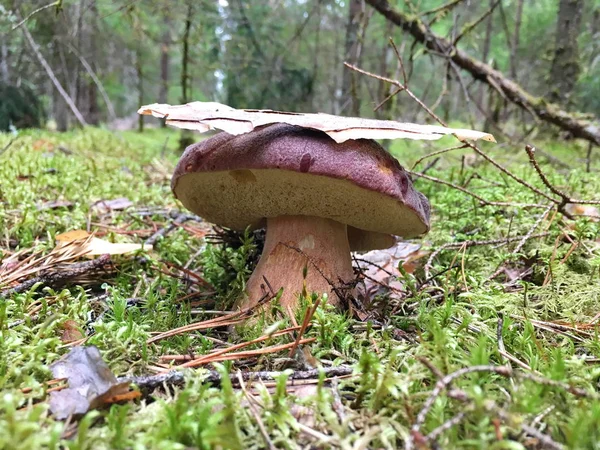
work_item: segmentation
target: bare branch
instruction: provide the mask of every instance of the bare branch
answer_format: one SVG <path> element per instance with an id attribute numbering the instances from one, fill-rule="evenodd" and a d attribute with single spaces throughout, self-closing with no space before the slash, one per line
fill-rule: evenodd
<path id="1" fill-rule="evenodd" d="M 544 99 L 535 97 L 516 83 L 488 65 L 470 56 L 465 52 L 454 46 L 450 41 L 431 32 L 418 16 L 410 16 L 391 6 L 388 0 L 365 0 L 373 7 L 394 24 L 411 34 L 415 40 L 423 44 L 427 49 L 437 52 L 452 61 L 460 68 L 470 73 L 474 78 L 487 84 L 493 85 L 506 96 L 508 100 L 520 107 L 533 113 L 541 119 L 553 124 L 577 137 L 582 138 L 600 145 L 600 124 L 582 118 L 561 109 L 558 105 L 544 101 Z"/>
<path id="2" fill-rule="evenodd" d="M 103 85 L 90 65 L 87 61 L 77 50 L 77 49 L 68 42 L 67 43 L 69 49 L 75 54 L 82 64 L 96 85 L 105 103 L 111 120 L 116 120 L 117 116 L 112 103 Z"/>
<path id="3" fill-rule="evenodd" d="M 38 13 L 48 8 L 55 6 L 59 7 L 62 3 L 62 0 L 58 0 L 54 2 L 40 7 L 30 13 L 23 19 L 9 30 L 7 34 L 15 30 L 20 27 L 28 20 L 33 16 Z"/>

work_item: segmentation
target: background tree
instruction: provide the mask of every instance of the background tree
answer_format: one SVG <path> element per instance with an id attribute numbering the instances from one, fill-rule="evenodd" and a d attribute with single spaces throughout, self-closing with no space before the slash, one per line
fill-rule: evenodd
<path id="1" fill-rule="evenodd" d="M 81 124 L 43 67 L 20 29 L 25 26 L 62 87 L 87 124 L 107 122 L 115 127 L 136 127 L 139 102 L 198 100 L 220 101 L 236 107 L 267 108 L 300 111 L 318 111 L 409 120 L 428 120 L 420 109 L 401 97 L 394 97 L 375 112 L 374 108 L 393 91 L 389 85 L 357 75 L 342 65 L 345 60 L 377 74 L 399 79 L 403 74 L 388 40 L 390 36 L 398 46 L 412 90 L 444 117 L 471 125 L 475 119 L 488 128 L 499 128 L 512 137 L 529 132 L 541 118 L 530 110 L 514 106 L 505 93 L 452 62 L 441 52 L 421 43 L 409 30 L 403 30 L 374 9 L 375 0 L 202 0 L 194 3 L 191 18 L 188 2 L 150 1 L 63 0 L 59 9 L 41 0 L 9 0 L 0 10 L 0 78 L 5 85 L 32 89 L 47 113 L 50 125 L 62 131 Z M 392 8 L 422 23 L 431 34 L 445 39 L 467 54 L 490 65 L 533 97 L 567 104 L 571 110 L 600 116 L 599 1 L 565 0 L 492 0 L 485 2 L 426 0 L 417 2 L 386 1 Z M 22 26 L 12 30 L 23 18 L 28 18 Z"/>
<path id="2" fill-rule="evenodd" d="M 569 100 L 576 84 L 581 70 L 580 65 L 578 46 L 578 41 L 584 4 L 583 0 L 560 0 L 559 11 L 558 9 L 554 55 L 550 71 L 549 85 L 552 87 L 549 96 L 550 100 L 568 106 Z"/>

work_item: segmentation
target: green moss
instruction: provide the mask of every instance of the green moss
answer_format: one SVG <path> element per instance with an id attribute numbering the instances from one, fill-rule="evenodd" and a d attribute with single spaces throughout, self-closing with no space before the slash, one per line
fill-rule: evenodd
<path id="1" fill-rule="evenodd" d="M 285 375 L 270 390 L 257 386 L 260 420 L 277 448 L 350 448 L 366 445 L 373 448 L 400 448 L 437 379 L 418 359 L 423 357 L 445 374 L 470 365 L 505 363 L 497 338 L 498 318 L 503 317 L 502 337 L 506 352 L 547 378 L 596 392 L 600 373 L 593 360 L 600 357 L 600 345 L 595 328 L 586 328 L 586 333 L 549 331 L 534 320 L 559 322 L 568 326 L 589 324 L 600 310 L 600 257 L 597 244 L 599 224 L 589 220 L 570 221 L 558 215 L 552 223 L 542 222 L 549 236 L 530 240 L 515 254 L 516 243 L 443 250 L 433 261 L 434 285 L 422 286 L 423 268 L 401 278 L 411 295 L 402 301 L 380 298 L 376 305 L 384 314 L 373 313 L 379 322 L 360 323 L 328 306 L 319 308 L 305 337 L 315 337 L 309 353 L 332 364 L 353 364 L 357 375 L 339 383 L 345 418 L 342 422 L 333 407 L 333 395 L 322 380 L 309 396 L 284 391 Z M 99 347 L 106 361 L 117 374 L 148 373 L 160 354 L 205 354 L 216 344 L 197 332 L 173 337 L 150 346 L 145 343 L 151 333 L 168 330 L 209 316 L 192 312 L 200 308 L 180 299 L 189 292 L 184 282 L 162 272 L 164 260 L 197 271 L 215 287 L 216 308 L 227 307 L 243 286 L 258 247 L 248 234 L 229 248 L 213 246 L 180 228 L 159 242 L 152 254 L 115 257 L 118 270 L 101 287 L 71 286 L 55 291 L 42 287 L 0 300 L 0 448 L 161 448 L 265 448 L 265 441 L 257 421 L 240 390 L 228 385 L 217 388 L 204 383 L 202 371 L 190 373 L 186 387 L 86 415 L 73 438 L 64 438 L 65 425 L 51 418 L 45 402 L 34 404 L 44 393 L 43 382 L 53 377 L 47 367 L 69 349 L 61 342 L 62 328 L 67 319 L 95 332 L 88 342 Z M 159 129 L 115 134 L 97 128 L 62 134 L 34 131 L 23 132 L 0 159 L 0 246 L 4 256 L 20 249 L 51 250 L 57 233 L 79 228 L 100 220 L 90 207 L 96 200 L 127 197 L 135 204 L 132 210 L 117 212 L 104 220 L 109 227 L 145 231 L 167 225 L 169 218 L 162 211 L 180 207 L 170 193 L 168 174 L 177 160 L 177 133 Z M 544 432 L 569 448 L 597 448 L 600 425 L 600 401 L 577 397 L 561 389 L 518 378 L 511 381 L 496 374 L 483 372 L 459 377 L 452 385 L 473 399 L 467 405 L 443 392 L 433 403 L 421 430 L 425 435 L 458 413 L 467 414 L 461 423 L 438 436 L 439 448 L 519 448 L 527 440 L 520 427 L 546 411 Z M 504 239 L 528 233 L 543 210 L 485 206 L 453 189 L 418 178 L 414 185 L 428 196 L 433 206 L 432 230 L 422 241 L 425 251 L 434 251 L 446 244 L 469 240 Z M 541 199 L 479 159 L 461 170 L 462 151 L 446 154 L 428 174 L 463 185 L 489 200 L 538 203 Z M 600 192 L 599 177 L 574 167 L 567 175 L 540 161 L 553 184 L 586 199 Z M 545 190 L 521 149 L 485 145 L 485 151 L 537 187 Z M 431 150 L 454 145 L 451 138 L 434 144 L 394 140 L 390 149 L 406 167 Z M 208 335 L 236 343 L 262 335 L 266 330 L 290 326 L 287 320 L 274 325 L 265 318 L 230 335 L 209 330 Z M 580 144 L 549 141 L 540 147 L 555 157 L 570 161 L 585 157 L 586 148 Z M 531 268 L 532 274 L 505 290 L 502 275 L 492 283 L 485 280 L 505 260 L 514 273 Z M 310 412 L 310 428 L 328 437 L 326 443 L 304 433 L 293 413 L 301 407 Z M 260 358 L 247 369 L 284 368 L 283 353 Z M 147 235 L 109 233 L 105 238 L 126 242 L 142 242 Z M 56 199 L 73 203 L 70 209 L 38 209 L 39 205 Z M 558 238 L 566 229 L 578 246 L 565 261 L 572 243 Z M 38 299 L 44 305 L 37 315 L 29 318 L 27 310 Z M 315 299 L 307 293 L 298 320 Z M 155 208 L 149 217 L 132 213 L 143 208 Z M 499 407 L 508 418 L 496 428 Z M 286 336 L 274 338 L 269 344 L 289 342 Z M 0 135 L 0 149 L 11 137 Z M 20 393 L 25 386 L 34 389 L 30 395 Z M 167 176 L 159 176 L 160 166 L 166 167 Z M 413 341 L 402 340 L 402 329 Z M 105 292 L 109 300 L 96 299 Z"/>

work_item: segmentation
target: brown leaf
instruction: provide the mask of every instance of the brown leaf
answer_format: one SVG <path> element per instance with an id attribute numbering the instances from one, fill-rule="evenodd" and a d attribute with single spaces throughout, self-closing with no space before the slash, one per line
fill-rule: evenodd
<path id="1" fill-rule="evenodd" d="M 356 263 L 362 270 L 365 275 L 365 282 L 366 294 L 373 294 L 378 292 L 382 288 L 389 291 L 386 287 L 399 291 L 403 291 L 403 285 L 398 279 L 402 277 L 398 269 L 398 264 L 403 260 L 403 268 L 409 273 L 413 273 L 417 266 L 416 261 L 427 254 L 419 249 L 422 247 L 418 244 L 399 241 L 396 245 L 388 249 L 378 250 L 374 250 L 357 256 L 358 261 Z M 393 290 L 390 294 L 394 294 Z"/>
<path id="2" fill-rule="evenodd" d="M 455 129 L 431 125 L 423 125 L 383 120 L 366 119 L 354 117 L 343 117 L 320 113 L 316 114 L 305 114 L 267 110 L 238 110 L 222 104 L 213 102 L 194 102 L 183 105 L 154 104 L 143 106 L 138 110 L 138 114 L 151 115 L 160 118 L 166 118 L 166 123 L 175 127 L 203 132 L 213 129 L 219 129 L 233 135 L 248 133 L 258 127 L 278 123 L 284 123 L 323 131 L 338 143 L 351 139 L 400 139 L 436 140 L 447 135 L 454 135 L 459 139 L 481 139 L 496 142 L 492 134 L 464 129 Z"/>
<path id="3" fill-rule="evenodd" d="M 98 201 L 91 205 L 91 210 L 97 214 L 105 214 L 111 211 L 116 210 L 122 210 L 134 205 L 128 198 L 117 198 L 110 200 L 102 200 Z"/>
<path id="4" fill-rule="evenodd" d="M 97 408 L 105 404 L 107 400 L 128 392 L 129 382 L 119 382 L 103 360 L 98 349 L 94 346 L 84 347 L 78 346 L 72 348 L 68 354 L 60 360 L 49 366 L 55 378 L 67 378 L 69 388 L 50 393 L 50 410 L 56 419 L 64 420 L 71 416 L 81 416 L 91 409 Z"/>
<path id="5" fill-rule="evenodd" d="M 81 331 L 77 323 L 73 320 L 69 319 L 64 322 L 61 326 L 62 329 L 61 340 L 64 343 L 68 343 L 77 341 L 82 339 L 85 337 Z"/>

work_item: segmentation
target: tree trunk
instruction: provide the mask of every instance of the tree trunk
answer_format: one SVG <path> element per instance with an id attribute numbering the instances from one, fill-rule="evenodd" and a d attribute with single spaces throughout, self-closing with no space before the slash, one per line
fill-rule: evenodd
<path id="1" fill-rule="evenodd" d="M 73 61 L 68 53 L 63 56 L 64 63 L 63 70 L 65 76 L 65 84 L 69 89 L 70 95 L 73 100 L 87 122 L 87 113 L 88 109 L 87 98 L 87 92 L 83 87 L 84 81 L 81 72 L 81 68 L 79 64 Z M 73 6 L 73 16 L 76 24 L 74 32 L 75 46 L 78 54 L 85 54 L 83 47 L 83 28 L 84 30 L 83 14 L 86 9 L 85 0 L 77 0 Z M 66 78 L 70 74 L 69 73 L 73 75 L 70 83 Z M 69 39 L 68 35 L 58 37 L 58 39 Z M 67 29 L 68 26 L 66 22 L 62 25 Z"/>
<path id="2" fill-rule="evenodd" d="M 487 63 L 491 46 L 491 40 L 493 32 L 493 14 L 490 14 L 488 17 L 481 58 L 484 63 Z M 486 108 L 488 112 L 488 116 L 486 118 L 484 122 L 484 129 L 487 129 L 489 113 L 490 113 L 494 92 L 492 88 L 488 87 L 487 95 L 483 101 L 484 85 L 480 85 L 479 90 L 478 97 L 482 99 L 482 107 Z M 495 0 L 489 0 L 489 7 L 492 8 Z"/>
<path id="3" fill-rule="evenodd" d="M 493 31 L 493 14 L 488 15 L 486 33 L 485 35 L 482 53 L 482 61 L 486 63 L 488 59 L 491 46 L 491 39 Z M 489 7 L 492 8 L 494 4 L 495 0 L 489 0 Z"/>
<path id="4" fill-rule="evenodd" d="M 393 50 L 389 42 L 389 38 L 392 36 L 393 30 L 393 25 L 391 22 L 387 22 L 384 31 L 384 37 L 382 40 L 382 45 L 380 59 L 380 66 L 379 70 L 381 75 L 388 77 L 394 75 L 390 73 L 389 62 L 394 59 Z M 375 112 L 376 118 L 383 119 L 387 119 L 391 120 L 390 114 L 391 110 L 392 100 L 391 99 L 386 102 Z M 390 95 L 394 87 L 379 83 L 377 93 L 378 101 L 380 102 Z"/>
<path id="5" fill-rule="evenodd" d="M 510 101 L 546 122 L 551 123 L 570 133 L 575 137 L 582 138 L 600 145 L 600 123 L 582 117 L 582 114 L 570 114 L 555 104 L 549 103 L 543 98 L 536 97 L 526 91 L 520 86 L 499 72 L 483 62 L 473 58 L 460 49 L 455 47 L 446 39 L 432 33 L 417 16 L 408 16 L 390 5 L 387 0 L 365 0 L 389 20 L 413 36 L 413 38 L 435 52 L 435 54 L 448 55 L 452 62 L 462 69 L 467 71 L 477 80 L 492 86 L 499 91 Z"/>
<path id="6" fill-rule="evenodd" d="M 69 127 L 69 118 L 67 105 L 59 93 L 57 89 L 52 89 L 52 115 L 55 121 L 56 125 L 56 130 L 60 132 L 66 132 Z"/>
<path id="7" fill-rule="evenodd" d="M 192 24 L 193 8 L 193 2 L 188 0 L 188 8 L 185 23 L 184 33 L 182 41 L 183 48 L 182 55 L 181 87 L 182 91 L 181 103 L 184 104 L 189 102 L 189 82 L 190 78 L 189 71 L 189 42 Z M 180 150 L 184 149 L 193 142 L 193 138 L 191 137 L 190 133 L 184 130 L 181 134 L 179 142 Z"/>
<path id="8" fill-rule="evenodd" d="M 515 30 L 513 39 L 511 43 L 511 55 L 510 59 L 511 65 L 511 76 L 516 82 L 517 78 L 518 55 L 520 42 L 520 32 L 522 20 L 522 16 L 524 3 L 524 0 L 518 0 L 515 21 Z"/>
<path id="9" fill-rule="evenodd" d="M 144 91 L 143 74 L 143 70 L 141 54 L 141 45 L 138 44 L 135 55 L 135 66 L 137 79 L 138 101 L 138 105 L 144 105 Z M 138 117 L 138 132 L 144 132 L 144 116 L 140 114 Z"/>
<path id="10" fill-rule="evenodd" d="M 351 64 L 357 64 L 359 48 L 359 32 L 362 15 L 363 6 L 363 0 L 349 0 L 348 18 L 346 28 L 346 33 L 344 50 L 345 61 Z M 343 66 L 342 87 L 342 112 L 349 109 L 351 114 L 355 116 L 359 116 L 360 108 L 358 78 L 356 73 Z"/>
<path id="11" fill-rule="evenodd" d="M 319 67 L 319 51 L 321 46 L 320 37 L 322 17 L 321 16 L 321 2 L 322 1 L 318 0 L 317 7 L 317 27 L 315 31 L 315 41 L 313 53 L 313 65 L 311 77 L 312 79 L 312 85 L 310 95 L 310 99 L 308 103 L 313 111 L 318 108 L 315 102 L 315 95 L 317 91 L 316 84 L 318 79 Z"/>
<path id="12" fill-rule="evenodd" d="M 340 114 L 342 99 L 341 95 L 340 74 L 344 74 L 338 70 L 335 70 L 331 79 L 332 84 L 330 89 L 331 95 L 330 94 L 331 102 L 331 113 L 336 115 Z M 338 50 L 341 44 L 341 32 L 336 30 L 335 35 L 335 39 L 333 43 L 332 53 L 334 57 L 333 63 L 335 68 L 339 68 L 343 61 L 340 61 L 340 53 Z"/>
<path id="13" fill-rule="evenodd" d="M 590 54 L 588 64 L 592 65 L 596 57 L 599 46 L 600 34 L 600 8 L 598 8 L 593 11 L 589 29 L 592 40 L 591 41 L 592 50 L 588 53 Z"/>
<path id="14" fill-rule="evenodd" d="M 161 81 L 158 98 L 158 103 L 168 103 L 169 72 L 170 60 L 170 45 L 171 41 L 170 34 L 170 21 L 167 10 L 165 11 L 164 26 L 165 30 L 162 36 L 161 49 L 160 67 Z M 162 128 L 166 127 L 166 120 L 161 120 L 161 126 Z"/>
<path id="15" fill-rule="evenodd" d="M 96 0 L 92 0 L 89 7 L 91 23 L 87 25 L 87 34 L 89 49 L 88 54 L 91 61 L 90 66 L 93 73 L 98 73 L 98 63 L 97 65 L 98 55 L 96 41 L 98 37 L 96 33 L 98 21 L 98 10 Z M 98 125 L 100 121 L 100 113 L 98 103 L 98 88 L 90 73 L 86 78 L 87 82 L 85 87 L 87 96 L 87 122 L 93 125 Z"/>
<path id="16" fill-rule="evenodd" d="M 570 98 L 577 81 L 580 71 L 580 65 L 577 41 L 580 29 L 584 0 L 560 0 L 557 22 L 554 55 L 550 71 L 549 84 L 551 90 L 549 94 L 550 101 L 559 103 L 568 109 L 570 103 Z"/>
<path id="17" fill-rule="evenodd" d="M 8 46 L 6 42 L 6 37 L 2 37 L 0 47 L 0 71 L 2 82 L 5 84 L 9 84 L 10 79 L 8 65 L 8 56 L 9 58 Z"/>

